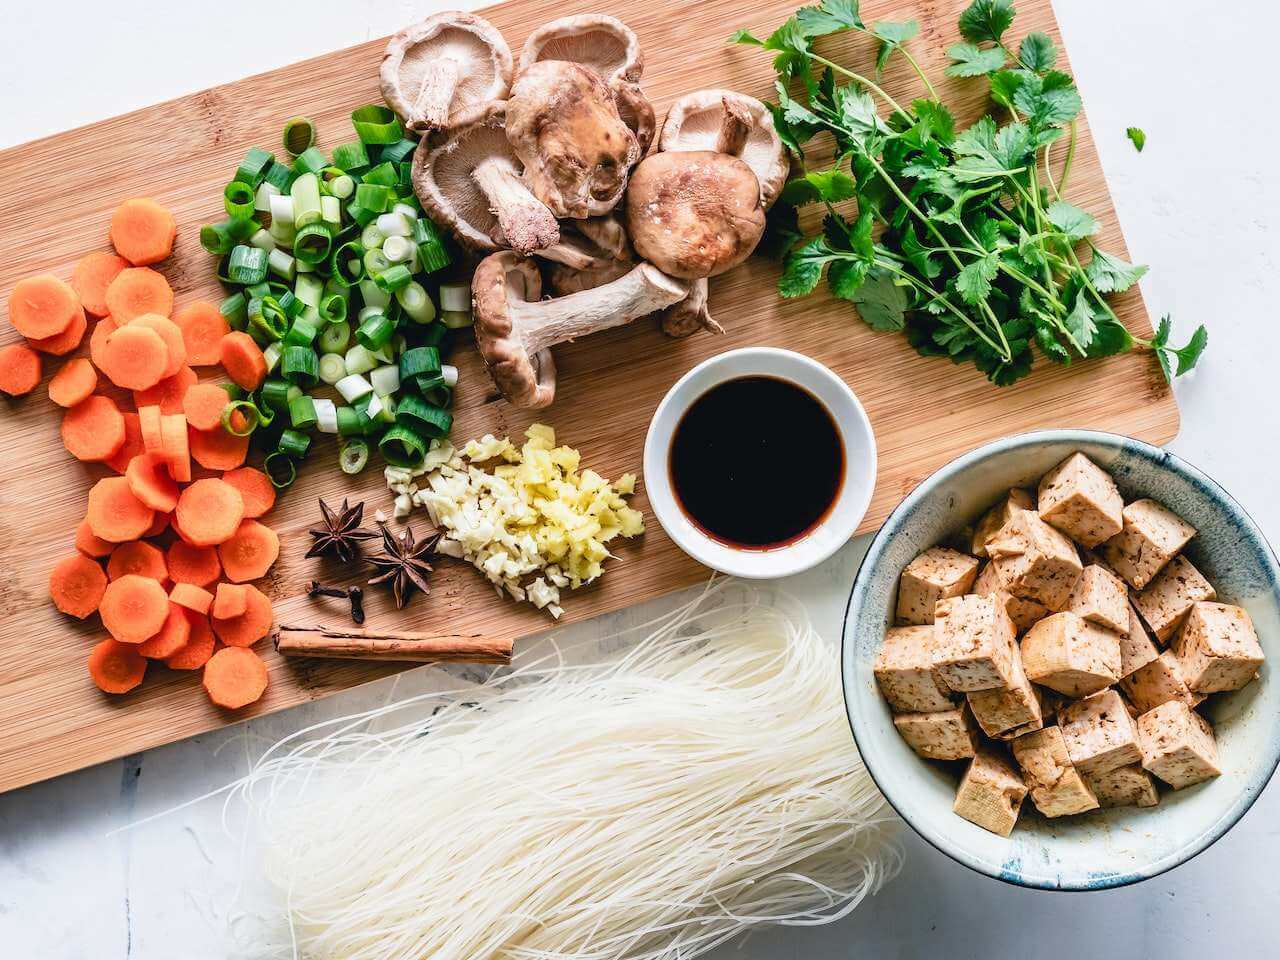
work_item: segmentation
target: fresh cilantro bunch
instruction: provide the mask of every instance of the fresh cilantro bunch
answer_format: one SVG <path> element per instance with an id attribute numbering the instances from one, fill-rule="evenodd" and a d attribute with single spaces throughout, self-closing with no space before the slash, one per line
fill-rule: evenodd
<path id="1" fill-rule="evenodd" d="M 740 30 L 732 40 L 775 52 L 778 103 L 769 105 L 781 140 L 802 163 L 804 144 L 823 131 L 834 137 L 838 154 L 831 169 L 805 172 L 788 183 L 771 213 L 765 248 L 785 260 L 778 291 L 785 297 L 807 296 L 825 278 L 833 295 L 853 303 L 864 321 L 878 331 L 904 331 L 918 352 L 972 363 L 997 385 L 1008 385 L 1029 373 L 1036 349 L 1058 364 L 1146 347 L 1155 350 L 1168 377 L 1193 368 L 1208 339 L 1202 326 L 1183 349 L 1170 347 L 1168 318 L 1149 342 L 1128 333 L 1106 298 L 1129 288 L 1147 271 L 1095 246 L 1098 223 L 1092 215 L 1063 199 L 1075 150 L 1081 99 L 1070 75 L 1055 69 L 1059 51 L 1049 36 L 1033 31 L 1014 46 L 1006 38 L 1016 14 L 1011 0 L 975 0 L 958 19 L 962 41 L 949 48 L 949 77 L 985 77 L 1002 122 L 987 114 L 962 131 L 905 44 L 919 32 L 917 22 L 865 24 L 857 0 L 821 0 L 820 5 L 801 8 L 765 40 Z M 871 79 L 814 51 L 814 39 L 847 31 L 866 34 L 877 39 L 876 79 L 895 54 L 909 61 L 928 95 L 904 106 Z M 797 206 L 824 204 L 823 232 L 810 238 L 798 232 Z M 1049 162 L 1052 146 L 1065 137 L 1067 148 L 1056 180 Z M 855 200 L 857 217 L 844 217 L 834 205 Z"/>

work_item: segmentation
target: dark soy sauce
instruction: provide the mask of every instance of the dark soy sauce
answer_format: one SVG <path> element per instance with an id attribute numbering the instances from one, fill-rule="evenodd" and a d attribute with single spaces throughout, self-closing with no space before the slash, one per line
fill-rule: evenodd
<path id="1" fill-rule="evenodd" d="M 761 550 L 784 546 L 805 536 L 823 520 L 835 502 L 842 485 L 845 466 L 842 438 L 831 414 L 817 398 L 790 381 L 768 376 L 747 376 L 722 383 L 696 398 L 675 429 L 669 458 L 671 482 L 684 513 L 708 536 L 734 547 Z"/>

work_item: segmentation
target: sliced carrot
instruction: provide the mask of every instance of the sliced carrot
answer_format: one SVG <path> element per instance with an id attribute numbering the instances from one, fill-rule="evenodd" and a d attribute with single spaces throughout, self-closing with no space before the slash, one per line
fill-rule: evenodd
<path id="1" fill-rule="evenodd" d="M 83 310 L 79 310 L 65 331 L 52 337 L 41 339 L 32 339 L 28 342 L 32 348 L 40 352 L 56 356 L 63 356 L 72 352 L 79 347 L 87 330 L 87 322 Z"/>
<path id="2" fill-rule="evenodd" d="M 223 473 L 223 480 L 238 488 L 244 501 L 246 518 L 257 518 L 269 512 L 274 505 L 276 497 L 276 489 L 264 472 L 249 467 L 240 468 Z"/>
<path id="3" fill-rule="evenodd" d="M 171 514 L 158 511 L 155 511 L 152 524 L 144 534 L 144 538 L 154 538 L 159 536 L 170 528 Z"/>
<path id="4" fill-rule="evenodd" d="M 113 401 L 106 396 L 94 395 L 66 411 L 62 419 L 61 434 L 65 448 L 77 459 L 89 462 L 106 461 L 119 451 L 125 442 L 125 420 Z"/>
<path id="5" fill-rule="evenodd" d="M 119 450 L 104 462 L 113 470 L 122 475 L 126 472 L 129 463 L 132 458 L 145 452 L 140 423 L 140 418 L 138 414 L 126 411 L 121 414 L 124 420 L 125 439 Z"/>
<path id="6" fill-rule="evenodd" d="M 149 389 L 134 392 L 134 403 L 140 408 L 144 406 L 158 406 L 163 414 L 175 414 L 183 412 L 183 397 L 188 390 L 197 383 L 197 374 L 189 367 L 184 365 L 173 375 L 165 378 Z"/>
<path id="7" fill-rule="evenodd" d="M 256 587 L 251 584 L 245 584 L 246 610 L 238 616 L 224 619 L 216 617 L 211 618 L 213 629 L 220 640 L 229 647 L 248 647 L 267 636 L 270 631 L 274 618 L 271 601 Z"/>
<path id="8" fill-rule="evenodd" d="M 198 546 L 213 546 L 224 542 L 234 535 L 243 518 L 243 499 L 236 488 L 217 478 L 206 478 L 194 482 L 184 490 L 180 496 L 175 513 L 177 524 L 186 539 Z"/>
<path id="9" fill-rule="evenodd" d="M 215 650 L 215 639 L 207 617 L 196 615 L 188 611 L 189 639 L 186 645 L 165 659 L 165 663 L 172 670 L 191 670 L 198 669 L 207 663 Z"/>
<path id="10" fill-rule="evenodd" d="M 126 693 L 141 684 L 147 667 L 147 660 L 138 653 L 136 646 L 121 643 L 108 637 L 98 643 L 89 654 L 88 671 L 94 683 L 104 692 L 114 694 Z"/>
<path id="11" fill-rule="evenodd" d="M 193 366 L 213 366 L 221 363 L 221 339 L 232 330 L 217 305 L 206 301 L 196 301 L 178 311 L 173 319 L 182 332 L 187 354 L 187 363 Z"/>
<path id="12" fill-rule="evenodd" d="M 138 412 L 140 423 L 140 429 L 143 442 L 144 452 L 163 454 L 162 412 L 158 406 L 150 405 L 148 406 L 140 406 Z"/>
<path id="13" fill-rule="evenodd" d="M 96 611 L 107 587 L 107 576 L 98 562 L 80 553 L 76 553 L 59 562 L 50 573 L 49 588 L 51 598 L 57 610 L 79 619 L 84 619 Z"/>
<path id="14" fill-rule="evenodd" d="M 267 367 L 262 351 L 248 334 L 240 331 L 234 331 L 223 337 L 220 347 L 220 359 L 222 365 L 232 380 L 244 390 L 253 391 L 260 387 L 267 374 Z"/>
<path id="15" fill-rule="evenodd" d="M 0 350 L 0 390 L 11 396 L 23 395 L 30 392 L 39 384 L 42 373 L 42 361 L 38 353 L 25 344 L 9 344 Z"/>
<path id="16" fill-rule="evenodd" d="M 160 631 L 168 615 L 170 602 L 164 589 L 158 581 L 134 574 L 130 574 L 109 582 L 99 607 L 104 626 L 115 639 L 123 643 L 140 644 Z"/>
<path id="17" fill-rule="evenodd" d="M 110 334 L 103 348 L 100 368 L 114 384 L 124 389 L 139 391 L 156 385 L 163 377 L 168 357 L 165 345 L 159 334 L 144 326 L 127 325 L 120 327 Z"/>
<path id="18" fill-rule="evenodd" d="M 228 647 L 215 652 L 203 669 L 202 685 L 213 704 L 226 709 L 238 709 L 256 701 L 263 695 L 268 683 L 268 672 L 265 664 L 258 655 L 251 650 L 235 647 Z"/>
<path id="19" fill-rule="evenodd" d="M 167 459 L 160 455 L 143 453 L 131 460 L 125 474 L 132 492 L 140 501 L 153 510 L 168 514 L 176 508 L 179 492 L 178 486 L 169 473 Z"/>
<path id="20" fill-rule="evenodd" d="M 221 574 L 221 565 L 215 548 L 193 546 L 181 540 L 177 540 L 168 548 L 167 563 L 170 576 L 175 583 L 186 583 L 201 587 L 207 587 L 218 579 Z"/>
<path id="21" fill-rule="evenodd" d="M 151 578 L 163 584 L 169 579 L 164 553 L 154 545 L 140 541 L 132 541 L 117 545 L 107 564 L 107 576 L 113 581 L 127 575 L 136 575 Z"/>
<path id="22" fill-rule="evenodd" d="M 72 276 L 71 285 L 85 310 L 96 316 L 104 316 L 109 312 L 106 303 L 106 289 L 120 272 L 129 266 L 129 262 L 116 254 L 100 251 L 89 253 L 79 261 Z"/>
<path id="23" fill-rule="evenodd" d="M 93 394 L 97 384 L 97 373 L 91 362 L 84 358 L 75 358 L 67 363 L 60 371 L 51 378 L 48 388 L 50 399 L 56 404 L 65 408 L 76 406 Z"/>
<path id="24" fill-rule="evenodd" d="M 215 600 L 215 595 L 209 591 L 195 585 L 183 583 L 175 583 L 170 592 L 170 600 L 174 603 L 200 614 L 208 614 Z"/>
<path id="25" fill-rule="evenodd" d="M 90 339 L 90 359 L 98 369 L 102 370 L 104 350 L 107 338 L 118 328 L 118 324 L 111 317 L 105 316 L 96 323 Z"/>
<path id="26" fill-rule="evenodd" d="M 75 540 L 75 548 L 88 557 L 97 558 L 107 557 L 113 552 L 117 545 L 96 536 L 89 526 L 87 520 L 83 520 L 77 528 Z"/>
<path id="27" fill-rule="evenodd" d="M 132 325 L 146 326 L 156 331 L 164 342 L 168 353 L 168 363 L 163 377 L 173 377 L 186 365 L 186 348 L 182 333 L 175 323 L 167 317 L 154 314 L 145 314 L 128 322 Z"/>
<path id="28" fill-rule="evenodd" d="M 213 384 L 196 384 L 188 389 L 182 400 L 182 409 L 190 425 L 197 430 L 211 430 L 221 427 L 221 419 L 223 411 L 230 401 L 227 392 L 220 386 Z"/>
<path id="29" fill-rule="evenodd" d="M 71 324 L 75 316 L 83 313 L 83 309 L 72 287 L 51 274 L 41 274 L 18 281 L 11 292 L 8 303 L 10 322 L 22 336 L 36 340 L 53 337 L 65 331 Z"/>
<path id="30" fill-rule="evenodd" d="M 241 583 L 263 577 L 278 558 L 280 547 L 279 539 L 275 531 L 256 520 L 247 519 L 242 522 L 234 535 L 218 547 L 219 555 L 226 578 L 235 583 Z"/>
<path id="31" fill-rule="evenodd" d="M 250 437 L 236 435 L 220 427 L 208 431 L 192 430 L 189 439 L 191 456 L 202 466 L 210 470 L 228 471 L 240 467 L 244 462 L 248 452 Z"/>
<path id="32" fill-rule="evenodd" d="M 120 255 L 137 267 L 159 262 L 170 256 L 177 230 L 175 218 L 167 209 L 151 198 L 132 198 L 119 205 L 112 218 L 109 235 L 111 243 Z"/>
<path id="33" fill-rule="evenodd" d="M 158 632 L 137 647 L 137 653 L 149 659 L 164 659 L 174 654 L 189 642 L 191 634 L 191 625 L 187 610 L 183 607 L 171 602 L 164 623 Z"/>
<path id="34" fill-rule="evenodd" d="M 140 502 L 133 494 L 126 477 L 108 477 L 98 481 L 90 490 L 88 498 L 87 520 L 92 533 L 101 539 L 115 543 L 121 543 L 137 539 L 147 531 L 153 519 L 153 511 Z"/>
<path id="35" fill-rule="evenodd" d="M 181 483 L 189 482 L 191 478 L 191 468 L 188 430 L 185 416 L 181 413 L 161 416 L 161 427 L 162 451 L 168 461 L 171 474 L 175 480 Z"/>
<path id="36" fill-rule="evenodd" d="M 240 616 L 247 610 L 247 590 L 243 585 L 223 582 L 217 585 L 211 610 L 212 616 L 225 620 Z"/>
<path id="37" fill-rule="evenodd" d="M 147 314 L 157 314 L 167 317 L 173 312 L 173 292 L 163 275 L 146 267 L 133 267 L 124 270 L 110 283 L 106 295 L 106 303 L 109 313 L 118 325 L 125 325 L 135 318 Z"/>

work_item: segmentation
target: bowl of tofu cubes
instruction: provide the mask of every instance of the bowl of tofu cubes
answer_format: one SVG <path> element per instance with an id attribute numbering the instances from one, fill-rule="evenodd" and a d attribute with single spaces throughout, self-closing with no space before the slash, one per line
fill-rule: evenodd
<path id="1" fill-rule="evenodd" d="M 1130 438 L 1089 431 L 1053 430 L 1001 439 L 963 456 L 920 484 L 889 518 L 873 541 L 855 581 L 846 615 L 842 660 L 846 704 L 854 736 L 869 771 L 892 806 L 926 841 L 970 868 L 1008 882 L 1042 889 L 1091 890 L 1133 883 L 1172 868 L 1209 846 L 1239 819 L 1266 785 L 1280 758 L 1280 689 L 1270 672 L 1280 653 L 1280 569 L 1271 546 L 1241 507 L 1211 479 L 1167 451 Z"/>

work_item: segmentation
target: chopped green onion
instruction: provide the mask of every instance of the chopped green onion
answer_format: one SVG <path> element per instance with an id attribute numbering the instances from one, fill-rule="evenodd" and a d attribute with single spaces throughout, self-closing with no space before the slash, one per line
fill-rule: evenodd
<path id="1" fill-rule="evenodd" d="M 356 109 L 351 116 L 352 125 L 361 141 L 366 144 L 384 145 L 397 143 L 402 137 L 400 122 L 392 110 L 381 104 L 370 104 Z"/>
<path id="2" fill-rule="evenodd" d="M 463 312 L 457 311 L 442 311 L 440 315 L 440 319 L 444 326 L 449 329 L 460 329 L 468 327 L 472 325 L 472 316 L 470 311 Z"/>
<path id="3" fill-rule="evenodd" d="M 363 142 L 356 141 L 354 142 L 341 144 L 334 148 L 332 158 L 335 166 L 347 172 L 357 172 L 368 168 L 371 164 L 370 158 Z"/>
<path id="4" fill-rule="evenodd" d="M 389 236 L 381 248 L 384 255 L 391 263 L 401 263 L 412 262 L 416 253 L 416 249 L 410 240 L 403 236 Z"/>
<path id="5" fill-rule="evenodd" d="M 294 172 L 286 165 L 274 160 L 267 171 L 264 182 L 270 183 L 283 192 L 289 189 L 294 178 Z"/>
<path id="6" fill-rule="evenodd" d="M 397 425 L 407 425 L 422 435 L 433 438 L 442 438 L 447 436 L 452 425 L 452 415 L 446 410 L 440 408 L 413 394 L 406 394 L 399 404 L 396 416 Z"/>
<path id="7" fill-rule="evenodd" d="M 391 265 L 382 249 L 367 249 L 364 256 L 364 266 L 367 274 L 376 281 L 376 275 L 388 269 Z"/>
<path id="8" fill-rule="evenodd" d="M 332 278 L 339 284 L 345 287 L 349 287 L 357 283 L 363 278 L 365 271 L 363 260 L 364 250 L 361 244 L 355 241 L 346 241 L 331 252 L 329 265 Z"/>
<path id="9" fill-rule="evenodd" d="M 332 196 L 340 201 L 345 200 L 353 196 L 356 188 L 356 182 L 351 176 L 344 174 L 330 181 L 328 185 L 330 194 Z"/>
<path id="10" fill-rule="evenodd" d="M 276 242 L 267 229 L 258 229 L 249 239 L 249 244 L 264 250 L 269 253 L 276 249 Z"/>
<path id="11" fill-rule="evenodd" d="M 314 350 L 309 347 L 292 345 L 285 348 L 282 358 L 281 371 L 285 379 L 294 385 L 308 389 L 316 385 L 318 381 L 318 360 Z"/>
<path id="12" fill-rule="evenodd" d="M 286 346 L 302 346 L 311 348 L 316 338 L 318 332 L 315 326 L 300 317 L 292 325 L 285 336 L 284 341 Z"/>
<path id="13" fill-rule="evenodd" d="M 282 142 L 285 150 L 290 154 L 297 157 L 313 146 L 316 140 L 315 126 L 311 120 L 305 117 L 294 117 L 285 122 L 282 137 Z"/>
<path id="14" fill-rule="evenodd" d="M 231 220 L 202 226 L 199 233 L 200 244 L 210 254 L 223 255 L 230 253 L 236 245 L 246 240 L 259 229 L 258 224 L 250 218 L 240 220 Z"/>
<path id="15" fill-rule="evenodd" d="M 364 431 L 364 426 L 357 411 L 349 406 L 338 406 L 336 410 L 338 434 L 343 437 L 361 436 Z"/>
<path id="16" fill-rule="evenodd" d="M 338 293 L 325 294 L 318 307 L 320 317 L 327 325 L 343 321 L 347 317 L 348 303 L 347 298 Z"/>
<path id="17" fill-rule="evenodd" d="M 370 372 L 369 379 L 375 394 L 381 397 L 387 397 L 397 392 L 401 385 L 399 369 L 397 365 L 386 365 L 375 369 Z"/>
<path id="18" fill-rule="evenodd" d="M 397 167 L 390 163 L 380 163 L 362 175 L 362 184 L 375 184 L 390 188 L 398 185 L 399 180 Z"/>
<path id="19" fill-rule="evenodd" d="M 273 226 L 287 226 L 292 227 L 294 223 L 294 204 L 293 197 L 288 194 L 281 194 L 272 198 L 270 202 L 270 213 Z"/>
<path id="20" fill-rule="evenodd" d="M 286 381 L 278 379 L 272 379 L 264 382 L 259 392 L 263 402 L 270 408 L 279 411 L 283 411 L 287 409 L 288 402 L 287 397 L 290 385 Z"/>
<path id="21" fill-rule="evenodd" d="M 244 330 L 248 322 L 247 306 L 248 301 L 243 292 L 239 291 L 224 299 L 220 305 L 219 311 L 230 327 L 235 330 Z"/>
<path id="22" fill-rule="evenodd" d="M 358 342 L 370 351 L 378 351 L 391 340 L 395 330 L 394 323 L 385 314 L 377 313 L 364 320 L 356 330 L 356 338 Z"/>
<path id="23" fill-rule="evenodd" d="M 381 215 L 391 206 L 393 195 L 391 191 L 387 186 L 373 183 L 366 180 L 357 186 L 352 204 Z"/>
<path id="24" fill-rule="evenodd" d="M 346 350 L 349 344 L 351 332 L 349 324 L 342 322 L 328 324 L 320 333 L 318 346 L 325 353 L 340 353 Z"/>
<path id="25" fill-rule="evenodd" d="M 313 146 L 308 148 L 296 157 L 292 166 L 293 171 L 298 174 L 318 173 L 329 165 L 328 160 L 318 148 Z"/>
<path id="26" fill-rule="evenodd" d="M 398 423 L 387 430 L 379 442 L 379 448 L 385 461 L 391 466 L 415 467 L 421 464 L 425 457 L 428 445 L 426 441 L 411 428 Z"/>
<path id="27" fill-rule="evenodd" d="M 435 318 L 436 313 L 434 304 L 423 286 L 419 283 L 412 281 L 396 291 L 395 296 L 405 314 L 416 323 L 425 324 L 431 323 Z"/>
<path id="28" fill-rule="evenodd" d="M 249 328 L 251 332 L 260 333 L 267 342 L 282 340 L 289 328 L 289 316 L 276 297 L 269 295 L 263 298 L 252 300 L 248 306 Z"/>
<path id="29" fill-rule="evenodd" d="M 400 263 L 396 263 L 383 270 L 373 274 L 374 280 L 378 287 L 387 292 L 396 292 L 412 281 L 412 273 L 407 265 Z"/>
<path id="30" fill-rule="evenodd" d="M 428 346 L 412 348 L 400 355 L 398 366 L 401 382 L 409 382 L 421 377 L 430 377 L 439 376 L 441 369 L 440 355 L 437 348 Z"/>
<path id="31" fill-rule="evenodd" d="M 254 210 L 258 213 L 269 213 L 270 207 L 270 198 L 281 194 L 280 189 L 273 184 L 264 181 L 260 184 L 255 192 Z"/>
<path id="32" fill-rule="evenodd" d="M 266 473 L 274 486 L 278 489 L 287 489 L 296 479 L 297 468 L 292 458 L 285 450 L 278 450 L 269 454 L 265 459 L 263 465 Z"/>
<path id="33" fill-rule="evenodd" d="M 321 205 L 322 219 L 335 233 L 341 228 L 341 203 L 339 198 L 325 194 L 321 196 Z"/>
<path id="34" fill-rule="evenodd" d="M 402 139 L 397 142 L 383 146 L 380 153 L 380 160 L 397 164 L 409 159 L 418 145 L 417 141 L 410 139 Z"/>
<path id="35" fill-rule="evenodd" d="M 362 227 L 375 220 L 380 211 L 368 209 L 352 199 L 346 208 L 347 215 L 358 225 Z"/>
<path id="36" fill-rule="evenodd" d="M 373 249 L 381 249 L 386 238 L 375 222 L 364 227 L 361 234 L 360 243 L 366 250 Z"/>
<path id="37" fill-rule="evenodd" d="M 260 424 L 259 410 L 255 404 L 247 400 L 238 400 L 229 403 L 222 411 L 221 422 L 224 429 L 235 436 L 249 436 Z M 237 429 L 235 425 L 235 415 L 237 411 L 241 411 L 243 424 L 241 429 Z"/>
<path id="38" fill-rule="evenodd" d="M 270 270 L 286 280 L 293 280 L 295 276 L 296 259 L 284 250 L 276 248 L 269 253 L 268 262 Z"/>
<path id="39" fill-rule="evenodd" d="M 298 177 L 291 186 L 290 193 L 293 200 L 294 214 L 294 224 L 299 228 L 321 220 L 322 215 L 318 177 L 311 171 Z"/>
<path id="40" fill-rule="evenodd" d="M 402 213 L 393 211 L 379 216 L 376 222 L 378 230 L 386 237 L 398 236 L 408 238 L 412 233 L 412 221 Z"/>
<path id="41" fill-rule="evenodd" d="M 469 312 L 471 308 L 471 289 L 469 284 L 463 283 L 449 283 L 440 285 L 439 292 L 440 304 L 443 311 L 452 312 Z"/>
<path id="42" fill-rule="evenodd" d="M 268 253 L 258 248 L 238 244 L 231 250 L 226 274 L 233 282 L 246 285 L 260 282 L 266 277 L 268 268 Z"/>
<path id="43" fill-rule="evenodd" d="M 268 373 L 273 373 L 278 366 L 283 350 L 283 344 L 279 341 L 274 341 L 269 343 L 263 349 L 263 356 Z"/>
<path id="44" fill-rule="evenodd" d="M 247 184 L 254 188 L 266 178 L 267 171 L 276 160 L 272 154 L 259 148 L 255 147 L 248 151 L 238 168 L 233 180 L 242 183 Z"/>
<path id="45" fill-rule="evenodd" d="M 446 364 L 441 366 L 441 375 L 445 386 L 452 390 L 458 383 L 459 372 L 456 366 Z"/>
<path id="46" fill-rule="evenodd" d="M 227 184 L 223 192 L 224 207 L 228 215 L 234 219 L 248 219 L 254 216 L 256 200 L 255 187 L 247 183 L 238 180 L 234 180 Z"/>
<path id="47" fill-rule="evenodd" d="M 350 475 L 358 474 L 366 467 L 369 456 L 369 449 L 367 443 L 361 439 L 352 439 L 345 442 L 340 449 L 339 460 L 340 467 L 343 472 Z"/>
<path id="48" fill-rule="evenodd" d="M 316 264 L 326 259 L 329 255 L 333 239 L 333 231 L 331 226 L 323 222 L 313 222 L 299 228 L 293 245 L 294 256 L 307 264 Z"/>
<path id="49" fill-rule="evenodd" d="M 452 260 L 445 245 L 444 236 L 432 221 L 424 217 L 414 220 L 412 238 L 417 247 L 423 271 L 428 274 L 447 266 Z"/>
<path id="50" fill-rule="evenodd" d="M 297 277 L 294 289 L 294 294 L 300 302 L 309 306 L 318 307 L 324 294 L 324 282 L 318 278 L 310 275 Z"/>
<path id="51" fill-rule="evenodd" d="M 372 386 L 361 374 L 349 374 L 334 384 L 335 389 L 339 392 L 348 403 L 352 403 L 361 398 L 374 392 Z M 350 369 L 350 363 L 347 368 Z"/>
<path id="52" fill-rule="evenodd" d="M 379 365 L 377 358 L 362 344 L 356 343 L 347 351 L 344 358 L 348 374 L 361 374 L 369 372 Z"/>
<path id="53" fill-rule="evenodd" d="M 346 376 L 348 372 L 342 355 L 335 352 L 322 354 L 319 360 L 318 370 L 320 380 L 329 385 L 333 385 Z"/>
<path id="54" fill-rule="evenodd" d="M 292 401 L 289 406 L 290 419 L 292 427 L 299 430 L 308 430 L 314 428 L 317 422 L 317 416 L 314 402 L 310 396 L 304 395 Z"/>
<path id="55" fill-rule="evenodd" d="M 337 434 L 337 409 L 334 401 L 324 398 L 312 397 L 316 418 L 316 428 L 318 432 L 330 434 Z"/>
<path id="56" fill-rule="evenodd" d="M 279 440 L 278 450 L 296 459 L 301 459 L 305 457 L 311 444 L 311 439 L 308 435 L 287 427 L 282 433 Z"/>

